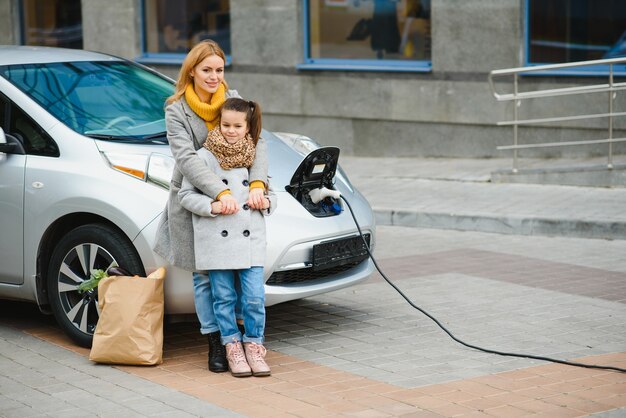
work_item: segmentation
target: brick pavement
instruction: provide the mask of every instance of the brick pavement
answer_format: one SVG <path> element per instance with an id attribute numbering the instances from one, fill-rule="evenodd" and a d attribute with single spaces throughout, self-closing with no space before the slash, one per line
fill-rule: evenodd
<path id="1" fill-rule="evenodd" d="M 166 330 L 165 363 L 155 367 L 111 367 L 90 364 L 85 358 L 87 351 L 73 346 L 48 319 L 1 315 L 0 321 L 49 343 L 68 348 L 73 360 L 52 361 L 89 375 L 87 381 L 97 388 L 102 382 L 117 395 L 107 401 L 131 416 L 166 414 L 212 416 L 219 411 L 254 417 L 323 416 L 383 417 L 392 416 L 422 417 L 457 416 L 479 417 L 526 416 L 566 417 L 596 414 L 609 417 L 626 415 L 626 374 L 486 354 L 456 344 L 424 316 L 411 309 L 391 288 L 374 276 L 363 284 L 324 295 L 268 308 L 267 344 L 273 373 L 269 378 L 234 379 L 227 374 L 212 374 L 206 370 L 206 346 L 193 323 L 169 324 Z M 419 305 L 431 312 L 457 335 L 471 343 L 491 348 L 534 353 L 626 368 L 626 299 L 624 290 L 626 241 L 533 237 L 392 227 L 379 227 L 376 254 L 387 275 Z M 17 382 L 39 394 L 51 386 L 21 377 L 47 367 L 45 363 L 21 364 L 29 369 L 14 376 L 0 369 L 0 394 L 20 405 L 0 403 L 0 416 L 25 415 L 23 408 L 38 409 L 4 390 Z M 134 383 L 121 385 L 107 373 L 126 375 Z M 123 399 L 126 390 L 150 399 Z M 165 410 L 150 409 L 162 397 Z M 9 358 L 3 346 L 0 357 L 6 365 Z M 4 327 L 0 329 L 0 342 L 7 341 Z M 188 400 L 199 409 L 185 409 Z M 184 397 L 168 402 L 172 393 Z"/>

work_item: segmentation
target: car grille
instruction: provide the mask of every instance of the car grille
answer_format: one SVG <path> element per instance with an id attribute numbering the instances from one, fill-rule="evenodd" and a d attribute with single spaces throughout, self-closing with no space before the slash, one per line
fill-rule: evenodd
<path id="1" fill-rule="evenodd" d="M 300 283 L 319 279 L 344 272 L 353 268 L 360 264 L 361 262 L 365 262 L 368 260 L 362 260 L 319 271 L 315 271 L 311 268 L 307 268 L 276 272 L 272 274 L 266 283 L 268 285 L 276 285 Z"/>

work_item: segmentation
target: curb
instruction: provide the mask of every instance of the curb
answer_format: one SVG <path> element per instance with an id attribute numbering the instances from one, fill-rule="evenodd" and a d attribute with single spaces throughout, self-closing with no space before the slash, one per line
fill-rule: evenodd
<path id="1" fill-rule="evenodd" d="M 497 216 L 486 214 L 474 214 L 444 213 L 378 208 L 373 208 L 377 225 L 399 226 L 410 227 L 482 232 L 534 236 L 550 236 L 618 240 L 626 240 L 626 222 L 619 222 L 594 220 L 550 218 L 530 217 L 517 217 Z"/>

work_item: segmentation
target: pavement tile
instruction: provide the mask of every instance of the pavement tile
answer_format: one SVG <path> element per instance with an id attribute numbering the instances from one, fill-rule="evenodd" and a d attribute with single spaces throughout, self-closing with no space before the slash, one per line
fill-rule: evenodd
<path id="1" fill-rule="evenodd" d="M 529 411 L 521 409 L 511 405 L 504 405 L 485 410 L 484 412 L 486 415 L 500 418 L 503 417 L 512 418 L 521 417 L 525 417 L 529 416 Z"/>
<path id="2" fill-rule="evenodd" d="M 3 418 L 14 418 L 35 417 L 42 417 L 46 415 L 43 413 L 39 413 L 34 409 L 28 406 L 24 406 L 12 409 L 3 411 Z"/>
<path id="3" fill-rule="evenodd" d="M 441 407 L 450 404 L 445 400 L 435 396 L 423 395 L 418 397 L 410 399 L 405 400 L 404 402 L 418 407 L 427 410 L 432 410 L 432 408 Z"/>
<path id="4" fill-rule="evenodd" d="M 603 404 L 609 405 L 615 408 L 619 408 L 624 409 L 624 405 L 626 401 L 626 394 L 620 394 L 611 397 L 605 398 L 601 400 Z"/>
<path id="5" fill-rule="evenodd" d="M 374 406 L 373 408 L 376 410 L 394 417 L 401 416 L 406 415 L 404 414 L 409 414 L 420 409 L 416 407 L 406 404 L 394 402 L 394 403 L 385 404 L 380 406 Z M 456 406 L 452 405 L 449 407 L 453 408 Z M 446 416 L 452 416 L 451 414 Z M 442 412 L 434 411 L 440 413 Z"/>
<path id="6" fill-rule="evenodd" d="M 446 417 L 450 417 L 465 416 L 465 415 L 475 411 L 475 409 L 469 408 L 460 404 L 452 403 L 453 404 L 448 404 L 439 407 L 435 407 L 427 408 L 431 411 Z"/>

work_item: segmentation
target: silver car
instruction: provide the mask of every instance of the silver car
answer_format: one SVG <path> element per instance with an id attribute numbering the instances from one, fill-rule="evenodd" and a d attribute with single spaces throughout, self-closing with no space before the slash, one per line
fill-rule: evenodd
<path id="1" fill-rule="evenodd" d="M 166 139 L 163 102 L 173 91 L 173 81 L 147 68 L 120 58 L 93 52 L 39 47 L 0 46 L 0 297 L 36 302 L 44 312 L 52 312 L 62 329 L 80 345 L 89 346 L 98 318 L 97 291 L 79 292 L 78 285 L 90 277 L 92 270 L 118 265 L 135 274 L 143 275 L 161 266 L 166 266 L 165 301 L 167 315 L 194 313 L 193 291 L 191 273 L 170 266 L 152 251 L 157 226 L 167 198 L 170 178 L 174 162 Z M 329 197 L 314 203 L 309 195 L 310 189 L 324 187 L 341 193 L 350 203 L 365 235 L 374 244 L 375 223 L 371 207 L 336 165 L 338 149 L 321 147 L 311 140 L 297 135 L 263 131 L 268 143 L 271 183 L 280 201 L 275 214 L 267 219 L 268 241 L 266 268 L 266 300 L 269 305 L 319 294 L 352 285 L 368 277 L 373 270 L 350 214 L 340 199 Z"/>

